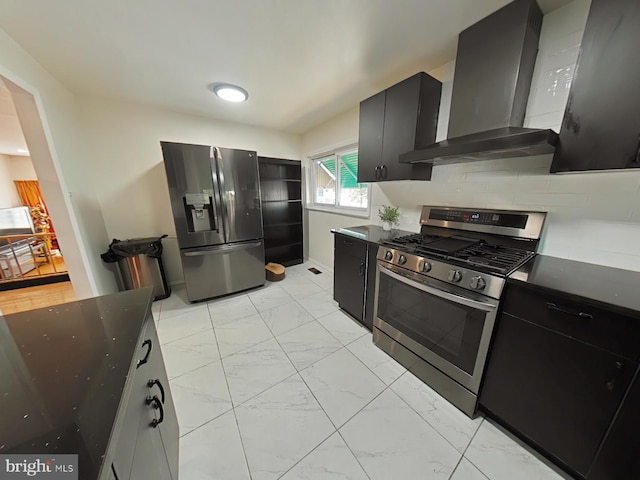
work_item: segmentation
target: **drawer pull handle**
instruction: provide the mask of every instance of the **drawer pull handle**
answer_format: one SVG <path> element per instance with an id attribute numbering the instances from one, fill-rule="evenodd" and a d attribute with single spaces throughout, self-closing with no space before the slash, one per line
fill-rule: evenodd
<path id="1" fill-rule="evenodd" d="M 147 363 L 152 349 L 152 343 L 150 339 L 148 339 L 143 342 L 142 347 L 146 346 L 149 348 L 148 349 L 143 359 L 138 361 L 136 368 L 138 368 L 143 365 Z"/>
<path id="2" fill-rule="evenodd" d="M 164 405 L 165 401 L 165 392 L 163 387 L 159 379 L 150 379 L 147 384 L 148 388 L 152 388 L 156 384 L 160 390 L 161 394 L 161 401 Z"/>
<path id="3" fill-rule="evenodd" d="M 589 320 L 593 319 L 593 315 L 583 312 L 575 312 L 559 307 L 555 303 L 547 302 L 546 305 L 549 310 L 555 311 L 566 314 L 584 319 Z"/>
<path id="4" fill-rule="evenodd" d="M 154 419 L 150 422 L 150 426 L 156 429 L 158 425 L 163 422 L 164 418 L 164 410 L 162 404 L 156 395 L 152 397 L 147 397 L 146 402 L 147 405 L 152 405 L 154 409 L 160 409 L 160 419 Z"/>

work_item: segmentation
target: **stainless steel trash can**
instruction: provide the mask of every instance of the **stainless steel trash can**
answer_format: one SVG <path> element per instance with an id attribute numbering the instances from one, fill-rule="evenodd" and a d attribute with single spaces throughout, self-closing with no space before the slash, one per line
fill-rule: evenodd
<path id="1" fill-rule="evenodd" d="M 123 290 L 153 286 L 154 301 L 166 298 L 170 295 L 170 288 L 167 283 L 162 260 L 162 247 L 161 240 L 165 236 L 159 237 L 131 239 L 122 241 L 114 239 L 110 245 L 108 252 L 102 255 L 102 259 L 108 263 L 117 262 L 121 276 Z"/>

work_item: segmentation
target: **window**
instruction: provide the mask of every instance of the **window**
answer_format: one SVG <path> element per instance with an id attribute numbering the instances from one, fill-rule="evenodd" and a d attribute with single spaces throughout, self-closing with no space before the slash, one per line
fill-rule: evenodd
<path id="1" fill-rule="evenodd" d="M 358 164 L 358 150 L 351 149 L 337 152 L 333 154 L 314 159 L 312 165 L 313 204 L 317 206 L 324 206 L 360 210 L 367 210 L 369 205 L 369 184 L 357 182 Z"/>

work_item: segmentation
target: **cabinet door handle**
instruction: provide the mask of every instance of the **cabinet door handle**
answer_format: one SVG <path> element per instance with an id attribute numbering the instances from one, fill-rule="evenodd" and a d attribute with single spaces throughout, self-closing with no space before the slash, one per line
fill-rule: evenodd
<path id="1" fill-rule="evenodd" d="M 115 467 L 113 463 L 111 465 L 111 469 L 114 476 L 115 480 L 119 480 L 119 478 L 115 469 Z"/>
<path id="2" fill-rule="evenodd" d="M 360 271 L 360 276 L 364 276 L 365 269 L 365 265 L 366 264 L 362 263 L 360 265 L 359 273 Z"/>
<path id="3" fill-rule="evenodd" d="M 381 171 L 381 175 L 383 179 L 386 179 L 387 177 L 387 167 L 386 165 L 382 165 Z"/>
<path id="4" fill-rule="evenodd" d="M 587 320 L 593 319 L 593 315 L 583 312 L 576 312 L 572 311 L 559 307 L 555 303 L 547 302 L 546 305 L 549 310 L 555 311 Z"/>
<path id="5" fill-rule="evenodd" d="M 142 344 L 142 347 L 146 346 L 149 348 L 148 349 L 143 359 L 138 361 L 136 368 L 138 368 L 143 365 L 147 363 L 152 349 L 152 343 L 150 339 L 146 339 Z"/>
<path id="6" fill-rule="evenodd" d="M 624 362 L 620 361 L 616 361 L 616 370 L 610 379 L 606 382 L 606 386 L 609 391 L 613 391 L 615 387 L 616 381 L 616 380 L 619 375 L 623 370 L 625 365 Z"/>
<path id="7" fill-rule="evenodd" d="M 376 166 L 375 169 L 375 178 L 378 179 L 380 178 L 380 171 L 381 167 L 380 166 Z"/>
<path id="8" fill-rule="evenodd" d="M 154 419 L 150 422 L 150 426 L 156 429 L 158 425 L 163 422 L 164 418 L 164 411 L 163 406 L 157 396 L 147 397 L 146 402 L 147 405 L 152 405 L 155 410 L 160 409 L 160 419 Z"/>
<path id="9" fill-rule="evenodd" d="M 160 390 L 161 394 L 161 401 L 164 405 L 165 401 L 165 391 L 159 379 L 150 379 L 147 384 L 148 387 L 151 388 L 155 385 L 157 385 Z"/>

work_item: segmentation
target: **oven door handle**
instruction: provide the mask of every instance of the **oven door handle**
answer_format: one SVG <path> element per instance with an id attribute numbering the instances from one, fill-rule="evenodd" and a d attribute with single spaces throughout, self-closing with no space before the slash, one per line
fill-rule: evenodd
<path id="1" fill-rule="evenodd" d="M 437 288 L 431 287 L 419 282 L 411 280 L 402 275 L 396 273 L 383 266 L 379 265 L 380 271 L 394 279 L 414 288 L 441 298 L 447 299 L 466 306 L 479 309 L 485 311 L 492 311 L 497 308 L 495 305 L 477 301 L 441 290 Z"/>

